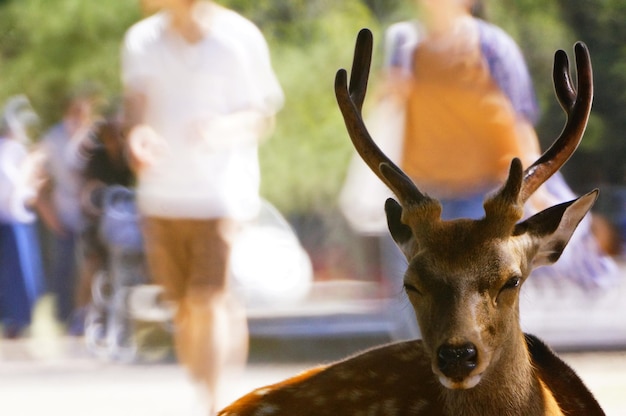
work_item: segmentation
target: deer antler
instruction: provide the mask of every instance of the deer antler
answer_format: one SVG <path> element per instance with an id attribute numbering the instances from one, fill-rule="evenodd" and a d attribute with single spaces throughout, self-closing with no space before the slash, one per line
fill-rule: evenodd
<path id="1" fill-rule="evenodd" d="M 427 205 L 436 205 L 437 201 L 421 193 L 417 187 L 409 177 L 380 150 L 371 137 L 362 118 L 361 110 L 366 93 L 371 61 L 373 40 L 372 33 L 367 29 L 361 29 L 357 38 L 349 86 L 347 78 L 347 71 L 342 69 L 337 72 L 335 83 L 335 94 L 350 137 L 358 153 L 370 168 L 396 195 L 405 208 Z M 580 143 L 588 121 L 593 97 L 593 82 L 591 62 L 588 50 L 584 43 L 578 42 L 575 46 L 576 64 L 578 77 L 576 89 L 573 85 L 567 55 L 563 50 L 556 51 L 553 73 L 553 80 L 556 95 L 567 116 L 567 121 L 560 135 L 552 145 L 540 158 L 524 171 L 520 200 L 522 204 L 551 176 L 568 160 Z"/>
<path id="2" fill-rule="evenodd" d="M 558 170 L 569 159 L 580 143 L 586 127 L 591 109 L 593 97 L 593 81 L 591 61 L 588 49 L 584 43 L 578 41 L 575 45 L 576 66 L 578 78 L 577 83 L 577 88 L 573 87 L 567 54 L 562 50 L 556 51 L 553 70 L 553 79 L 555 91 L 560 104 L 567 116 L 567 121 L 560 135 L 553 144 L 538 160 L 525 170 L 521 195 L 522 202 L 526 202 L 536 189 Z"/>
<path id="3" fill-rule="evenodd" d="M 437 204 L 435 200 L 422 194 L 409 177 L 393 162 L 383 153 L 373 140 L 366 127 L 361 114 L 362 107 L 366 92 L 371 62 L 373 39 L 372 33 L 367 29 L 362 29 L 359 33 L 357 38 L 349 86 L 347 79 L 347 70 L 341 69 L 337 72 L 335 82 L 335 92 L 338 104 L 341 111 L 350 137 L 356 150 L 370 168 L 397 196 L 404 207 L 417 206 L 424 204 Z"/>

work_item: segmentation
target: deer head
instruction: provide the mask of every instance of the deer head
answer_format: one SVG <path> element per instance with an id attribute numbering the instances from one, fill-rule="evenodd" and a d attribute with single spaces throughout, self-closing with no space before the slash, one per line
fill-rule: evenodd
<path id="1" fill-rule="evenodd" d="M 553 77 L 556 95 L 567 116 L 565 127 L 552 146 L 533 164 L 524 170 L 519 159 L 512 160 L 508 178 L 499 191 L 484 202 L 485 216 L 479 220 L 462 219 L 450 221 L 440 220 L 441 207 L 438 201 L 422 193 L 409 177 L 378 148 L 367 131 L 361 112 L 367 88 L 373 42 L 371 33 L 364 28 L 358 35 L 350 81 L 345 70 L 338 71 L 335 82 L 335 93 L 354 147 L 373 172 L 393 191 L 397 198 L 387 200 L 385 208 L 390 233 L 408 260 L 408 267 L 404 279 L 404 286 L 415 311 L 422 334 L 424 347 L 430 358 L 433 373 L 446 388 L 453 390 L 472 389 L 487 379 L 497 382 L 497 374 L 509 369 L 527 369 L 528 355 L 519 322 L 519 290 L 533 268 L 556 262 L 578 224 L 594 203 L 597 191 L 545 210 L 522 222 L 523 206 L 534 191 L 561 167 L 576 149 L 584 132 L 591 107 L 593 93 L 591 64 L 587 48 L 581 42 L 575 45 L 576 64 L 578 76 L 576 88 L 572 82 L 567 55 L 561 50 L 555 54 Z"/>

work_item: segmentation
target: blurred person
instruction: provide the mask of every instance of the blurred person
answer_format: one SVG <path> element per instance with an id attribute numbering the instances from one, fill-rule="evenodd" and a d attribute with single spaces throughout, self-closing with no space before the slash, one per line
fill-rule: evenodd
<path id="1" fill-rule="evenodd" d="M 482 3 L 472 0 L 414 0 L 419 18 L 393 24 L 385 31 L 383 66 L 374 105 L 367 114 L 367 124 L 379 145 L 416 183 L 421 189 L 442 203 L 442 219 L 466 217 L 476 219 L 484 216 L 483 203 L 486 194 L 496 189 L 507 175 L 511 160 L 520 156 L 526 165 L 535 160 L 539 153 L 538 141 L 532 124 L 538 119 L 538 109 L 531 80 L 521 52 L 513 40 L 501 29 L 474 16 L 474 10 L 481 9 Z M 380 236 L 382 268 L 390 286 L 386 289 L 393 295 L 401 292 L 400 277 L 403 272 L 403 258 L 388 234 L 382 203 L 391 193 L 358 158 L 353 162 L 341 196 L 342 205 L 354 228 L 365 234 Z M 375 183 L 366 185 L 367 178 Z M 534 195 L 531 204 L 540 197 Z"/>
<path id="2" fill-rule="evenodd" d="M 79 245 L 80 235 L 85 226 L 85 219 L 81 207 L 81 194 L 84 184 L 83 171 L 87 160 L 84 151 L 85 141 L 90 140 L 89 136 L 97 116 L 97 107 L 100 103 L 100 93 L 98 87 L 91 85 L 85 85 L 72 92 L 66 102 L 62 120 L 45 132 L 40 143 L 40 151 L 44 154 L 45 160 L 44 167 L 46 183 L 38 194 L 37 208 L 39 215 L 52 237 L 51 245 L 52 251 L 49 288 L 56 298 L 56 311 L 58 320 L 67 326 L 68 331 L 74 335 L 82 335 L 85 311 L 76 307 L 76 297 L 80 276 Z"/>
<path id="3" fill-rule="evenodd" d="M 82 269 L 81 278 L 78 284 L 76 304 L 79 309 L 86 308 L 91 301 L 91 288 L 95 274 L 100 270 L 106 270 L 109 252 L 100 235 L 100 226 L 106 189 L 113 185 L 119 185 L 125 187 L 131 187 L 134 183 L 134 175 L 128 162 L 123 134 L 123 113 L 119 105 L 114 103 L 104 113 L 102 119 L 94 123 L 91 133 L 87 139 L 83 141 L 79 151 L 85 159 L 81 173 L 83 184 L 80 197 L 84 223 L 80 237 Z"/>
<path id="4" fill-rule="evenodd" d="M 389 28 L 386 37 L 388 78 L 390 88 L 403 96 L 406 117 L 400 166 L 427 192 L 442 201 L 443 218 L 480 218 L 485 214 L 482 205 L 485 196 L 499 187 L 507 175 L 511 159 L 518 156 L 526 167 L 540 157 L 541 151 L 534 125 L 540 117 L 531 78 L 521 51 L 513 39 L 502 29 L 473 15 L 485 9 L 481 0 L 416 0 L 423 19 L 415 29 L 416 22 L 399 23 Z M 554 267 L 537 269 L 535 275 L 569 278 L 586 287 L 601 287 L 614 281 L 617 266 L 602 249 L 592 231 L 591 218 L 587 217 L 578 228 L 568 248 Z M 529 200 L 527 217 L 552 205 L 576 198 L 560 172 L 546 182 Z"/>
<path id="5" fill-rule="evenodd" d="M 8 338 L 16 338 L 21 336 L 31 323 L 33 306 L 42 292 L 43 279 L 40 246 L 35 223 L 36 217 L 33 206 L 38 185 L 37 162 L 37 154 L 28 154 L 28 127 L 38 120 L 25 96 L 17 96 L 9 99 L 5 106 L 0 125 L 0 320 L 2 324 L 4 336 Z"/>
<path id="6" fill-rule="evenodd" d="M 510 161 L 519 156 L 527 167 L 540 155 L 539 143 L 533 127 L 539 114 L 531 79 L 519 47 L 503 30 L 472 15 L 473 10 L 482 9 L 481 2 L 473 0 L 416 0 L 421 20 L 397 23 L 388 29 L 386 35 L 385 91 L 398 96 L 402 100 L 405 112 L 403 143 L 400 164 L 422 189 L 440 200 L 443 206 L 443 218 L 481 218 L 484 213 L 482 205 L 485 195 L 499 187 L 508 172 Z M 541 205 L 548 206 L 553 202 L 545 200 Z"/>
<path id="7" fill-rule="evenodd" d="M 512 157 L 520 157 L 527 166 L 539 156 L 539 144 L 533 128 L 539 113 L 530 76 L 520 49 L 503 30 L 474 16 L 475 11 L 483 11 L 482 2 L 474 0 L 414 0 L 419 18 L 393 24 L 386 30 L 384 38 L 384 59 L 374 107 L 368 113 L 368 125 L 378 143 L 423 190 L 442 202 L 442 219 L 483 217 L 483 196 L 497 188 L 508 172 Z M 388 190 L 358 159 L 353 162 L 341 196 L 342 205 L 354 228 L 366 234 L 386 234 L 386 219 L 379 201 L 390 195 Z M 539 191 L 530 203 L 547 197 Z M 367 177 L 375 183 L 366 184 Z"/>
<path id="8" fill-rule="evenodd" d="M 507 176 L 511 160 L 518 156 L 527 167 L 538 158 L 541 151 L 534 127 L 539 113 L 531 78 L 521 51 L 513 39 L 502 29 L 475 16 L 474 12 L 484 10 L 480 0 L 415 0 L 420 19 L 393 24 L 386 30 L 384 66 L 379 91 L 379 100 L 392 108 L 396 115 L 383 117 L 381 133 L 372 136 L 395 143 L 385 143 L 401 167 L 421 189 L 442 203 L 442 219 L 467 218 L 478 219 L 484 216 L 483 202 L 486 195 L 496 190 Z M 579 227 L 560 260 L 551 268 L 539 268 L 533 275 L 573 280 L 585 288 L 602 287 L 615 281 L 616 265 L 601 249 L 591 230 L 591 221 L 588 216 Z M 527 216 L 550 206 L 576 197 L 558 172 L 532 196 L 527 205 Z M 400 293 L 401 289 L 396 277 L 400 277 L 399 265 L 403 260 L 390 238 L 383 237 L 381 247 L 385 273 L 391 280 L 391 292 Z M 416 335 L 417 327 L 412 325 L 410 337 Z"/>
<path id="9" fill-rule="evenodd" d="M 282 105 L 284 97 L 272 68 L 267 43 L 258 28 L 242 16 L 213 2 L 192 0 L 147 0 L 142 2 L 146 11 L 158 11 L 129 28 L 123 43 L 122 76 L 125 91 L 130 157 L 137 175 L 137 203 L 141 215 L 146 254 L 151 277 L 164 288 L 165 297 L 176 304 L 175 325 L 175 346 L 179 360 L 199 387 L 211 412 L 215 412 L 217 391 L 227 363 L 243 365 L 247 356 L 248 337 L 245 313 L 232 296 L 228 286 L 230 253 L 233 236 L 240 222 L 254 217 L 260 209 L 258 143 L 272 131 L 274 115 Z"/>

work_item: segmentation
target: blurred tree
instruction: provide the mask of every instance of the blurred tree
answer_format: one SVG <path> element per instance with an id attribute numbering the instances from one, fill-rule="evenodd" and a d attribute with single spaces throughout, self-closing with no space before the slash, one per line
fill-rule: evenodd
<path id="1" fill-rule="evenodd" d="M 397 20 L 411 8 L 411 2 L 406 0 L 364 0 L 364 3 L 371 11 L 378 20 L 384 23 L 391 22 Z"/>
<path id="2" fill-rule="evenodd" d="M 587 0 L 574 2 L 563 0 L 558 0 L 563 19 L 572 29 L 578 38 L 585 41 L 589 46 L 594 66 L 595 91 L 593 113 L 597 126 L 591 126 L 598 136 L 575 160 L 577 169 L 570 169 L 570 174 L 586 187 L 602 182 L 623 185 L 626 181 L 626 142 L 623 135 L 626 130 L 626 53 L 625 43 L 626 35 L 626 2 L 622 0 Z"/>
<path id="3" fill-rule="evenodd" d="M 45 126 L 58 119 L 62 111 L 62 101 L 71 89 L 88 82 L 100 83 L 108 92 L 119 93 L 119 43 L 125 29 L 140 16 L 137 2 L 122 0 L 109 0 L 105 2 L 68 0 L 21 0 L 0 4 L 0 96 L 3 100 L 10 95 L 21 93 L 29 95 Z"/>

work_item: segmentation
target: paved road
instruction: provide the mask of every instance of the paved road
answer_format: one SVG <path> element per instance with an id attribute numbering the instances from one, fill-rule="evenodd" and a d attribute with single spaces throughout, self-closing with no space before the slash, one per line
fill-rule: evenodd
<path id="1" fill-rule="evenodd" d="M 26 416 L 44 415 L 49 416 L 126 416 L 199 416 L 194 389 L 179 368 L 172 363 L 133 365 L 112 364 L 95 359 L 86 353 L 80 341 L 64 338 L 43 342 L 39 341 L 3 342 L 0 346 L 0 414 Z M 563 356 L 579 373 L 603 405 L 610 416 L 626 416 L 626 351 L 622 352 L 568 353 Z M 220 403 L 225 403 L 256 387 L 279 380 L 294 374 L 311 365 L 305 358 L 292 355 L 290 360 L 270 360 L 267 349 L 272 348 L 272 344 L 258 344 L 253 344 L 253 352 L 250 365 L 236 381 L 230 381 L 220 398 Z M 317 359 L 331 359 L 344 354 L 351 349 L 355 351 L 375 340 L 345 340 L 334 345 L 324 343 L 327 354 Z M 291 344 L 287 349 L 298 346 Z"/>
<path id="2" fill-rule="evenodd" d="M 64 338 L 55 345 L 47 344 L 43 349 L 34 343 L 20 342 L 4 342 L 0 347 L 0 415 L 31 416 L 40 415 L 53 416 L 126 416 L 193 416 L 200 415 L 194 388 L 180 368 L 173 363 L 143 364 L 117 364 L 95 359 L 86 353 L 79 341 Z M 238 378 L 236 383 L 231 382 L 219 401 L 223 403 L 231 401 L 253 388 L 285 377 L 304 367 L 294 363 L 279 365 L 256 364 L 247 369 L 243 375 Z"/>

